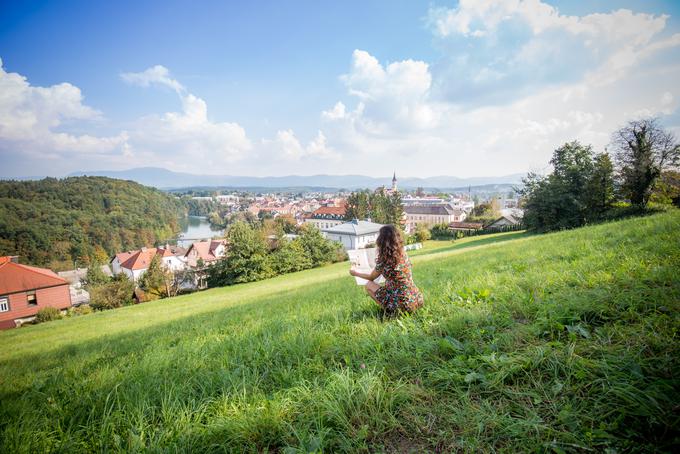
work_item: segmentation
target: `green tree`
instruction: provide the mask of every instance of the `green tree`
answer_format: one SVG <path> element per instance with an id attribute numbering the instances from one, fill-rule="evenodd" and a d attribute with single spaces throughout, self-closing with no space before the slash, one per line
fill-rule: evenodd
<path id="1" fill-rule="evenodd" d="M 96 310 L 100 310 L 111 309 L 131 304 L 135 287 L 134 283 L 128 279 L 125 275 L 121 273 L 113 278 L 110 282 L 90 289 L 90 306 Z"/>
<path id="2" fill-rule="evenodd" d="M 366 190 L 354 192 L 347 198 L 347 205 L 346 220 L 359 219 L 361 220 L 370 218 L 374 222 L 384 224 L 389 224 L 400 225 L 402 220 L 403 212 L 403 205 L 401 195 L 398 191 L 390 194 L 382 189 L 372 192 Z"/>
<path id="3" fill-rule="evenodd" d="M 651 203 L 652 202 L 663 204 L 673 204 L 680 207 L 680 172 L 676 171 L 666 171 L 661 174 L 660 178 L 656 181 L 654 189 L 650 198 Z"/>
<path id="4" fill-rule="evenodd" d="M 352 192 L 347 199 L 347 206 L 345 220 L 361 219 L 367 219 L 370 215 L 370 193 L 367 189 L 362 191 Z"/>
<path id="5" fill-rule="evenodd" d="M 428 229 L 423 225 L 418 225 L 417 229 L 415 233 L 415 236 L 418 242 L 423 242 L 430 239 L 431 238 L 431 234 L 429 229 Z"/>
<path id="6" fill-rule="evenodd" d="M 609 206 L 612 200 L 612 168 L 610 159 L 606 154 L 594 155 L 591 147 L 582 145 L 575 140 L 556 149 L 550 162 L 554 169 L 552 173 L 544 177 L 531 173 L 523 180 L 524 186 L 520 191 L 525 211 L 524 222 L 529 229 L 538 231 L 555 230 L 580 226 L 589 221 L 599 218 Z"/>
<path id="7" fill-rule="evenodd" d="M 104 274 L 101 264 L 97 262 L 93 262 L 88 268 L 85 277 L 81 281 L 82 286 L 89 291 L 92 288 L 110 282 L 110 278 Z"/>
<path id="8" fill-rule="evenodd" d="M 148 295 L 157 298 L 162 298 L 167 297 L 169 292 L 168 288 L 173 279 L 172 275 L 163 265 L 159 255 L 154 255 L 147 269 L 142 275 L 139 280 L 139 287 Z"/>
<path id="9" fill-rule="evenodd" d="M 334 262 L 338 255 L 338 244 L 325 238 L 317 228 L 311 225 L 305 225 L 302 234 L 298 239 L 304 250 L 306 256 L 310 261 L 312 267 L 316 267 L 325 264 Z"/>
<path id="10" fill-rule="evenodd" d="M 312 267 L 311 259 L 307 255 L 301 240 L 297 239 L 289 240 L 284 239 L 277 250 L 271 254 L 271 265 L 275 274 L 282 274 L 304 270 Z"/>
<path id="11" fill-rule="evenodd" d="M 610 208 L 614 198 L 614 176 L 613 165 L 610 156 L 606 153 L 596 154 L 593 160 L 593 168 L 592 173 L 586 185 L 585 192 L 588 216 L 595 219 L 601 216 L 606 210 Z"/>
<path id="12" fill-rule="evenodd" d="M 618 170 L 618 177 L 623 196 L 630 200 L 633 205 L 644 207 L 649 200 L 655 182 L 664 170 L 671 170 L 677 167 L 680 162 L 680 146 L 673 134 L 663 129 L 654 117 L 630 122 L 625 126 L 614 133 L 612 141 L 616 151 L 615 157 Z"/>
<path id="13" fill-rule="evenodd" d="M 226 236 L 228 247 L 227 255 L 218 261 L 207 269 L 207 282 L 209 287 L 215 287 L 259 280 L 269 277 L 272 273 L 267 252 L 267 245 L 260 231 L 254 229 L 244 221 L 236 221 L 229 229 Z"/>

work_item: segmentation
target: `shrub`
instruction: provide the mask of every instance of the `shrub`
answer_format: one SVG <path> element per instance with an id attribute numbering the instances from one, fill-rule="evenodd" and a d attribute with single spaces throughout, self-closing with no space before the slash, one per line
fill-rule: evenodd
<path id="1" fill-rule="evenodd" d="M 61 313 L 58 308 L 52 307 L 44 307 L 39 310 L 37 314 L 35 319 L 35 323 L 41 323 L 61 319 L 62 317 Z"/>
<path id="2" fill-rule="evenodd" d="M 89 314 L 93 312 L 92 308 L 89 305 L 85 304 L 84 305 L 73 307 L 68 308 L 65 316 L 68 317 L 75 317 L 77 316 Z"/>
<path id="3" fill-rule="evenodd" d="M 419 226 L 417 232 L 416 230 L 415 236 L 418 242 L 423 242 L 430 239 L 431 237 L 430 231 L 425 227 L 423 226 Z"/>
<path id="4" fill-rule="evenodd" d="M 135 285 L 123 274 L 119 274 L 109 283 L 95 287 L 90 292 L 90 305 L 92 309 L 99 310 L 111 309 L 127 305 L 132 303 L 132 298 Z"/>

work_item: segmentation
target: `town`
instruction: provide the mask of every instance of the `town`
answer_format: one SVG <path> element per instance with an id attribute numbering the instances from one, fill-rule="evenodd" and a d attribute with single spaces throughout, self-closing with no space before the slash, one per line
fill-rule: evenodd
<path id="1" fill-rule="evenodd" d="M 297 227 L 310 226 L 318 230 L 324 238 L 336 243 L 344 250 L 373 247 L 382 224 L 369 217 L 360 218 L 348 217 L 348 199 L 353 194 L 346 191 L 321 193 L 315 192 L 295 194 L 268 193 L 253 194 L 242 191 L 227 193 L 216 191 L 211 195 L 190 196 L 193 202 L 209 206 L 213 211 L 203 213 L 215 224 L 224 226 L 222 219 L 248 217 L 262 221 L 279 219 Z M 434 235 L 453 239 L 467 235 L 521 229 L 522 211 L 519 207 L 519 198 L 514 194 L 495 194 L 485 200 L 465 193 L 443 194 L 429 194 L 422 188 L 400 192 L 396 172 L 390 184 L 367 192 L 387 196 L 398 196 L 400 216 L 397 222 L 409 242 L 414 243 L 428 239 Z M 158 244 L 139 245 L 138 249 L 117 251 L 107 263 L 95 264 L 106 277 L 123 276 L 132 283 L 131 299 L 135 302 L 144 302 L 149 298 L 139 286 L 155 257 L 165 273 L 170 276 L 177 293 L 208 289 L 207 273 L 211 266 L 222 260 L 228 260 L 229 245 L 223 234 L 207 238 L 175 239 Z M 24 263 L 19 256 L 0 257 L 0 291 L 0 318 L 0 328 L 10 328 L 34 322 L 39 311 L 46 307 L 53 307 L 65 313 L 70 308 L 84 309 L 90 302 L 91 297 L 86 285 L 88 268 L 82 267 L 56 272 Z M 298 235 L 294 233 L 285 233 L 283 241 L 295 239 Z M 279 241 L 273 233 L 266 238 L 270 242 Z"/>

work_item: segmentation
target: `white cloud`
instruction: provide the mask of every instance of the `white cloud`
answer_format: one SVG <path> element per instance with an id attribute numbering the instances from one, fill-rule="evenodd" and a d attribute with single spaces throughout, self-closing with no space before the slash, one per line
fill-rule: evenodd
<path id="1" fill-rule="evenodd" d="M 110 153 L 119 149 L 128 140 L 125 131 L 110 137 L 100 137 L 89 134 L 76 134 L 65 132 L 63 128 L 77 121 L 84 122 L 100 121 L 102 117 L 100 112 L 84 104 L 80 89 L 68 83 L 62 83 L 47 87 L 32 86 L 27 79 L 19 74 L 6 72 L 0 59 L 0 151 L 7 151 L 18 148 L 29 154 L 50 158 L 55 158 L 65 153 L 82 153 L 95 154 Z"/>
<path id="2" fill-rule="evenodd" d="M 628 44 L 636 46 L 646 44 L 651 38 L 665 27 L 667 15 L 656 16 L 642 13 L 634 13 L 626 8 L 609 13 L 596 13 L 579 17 L 560 14 L 557 8 L 538 0 L 461 0 L 456 8 L 432 8 L 429 13 L 429 21 L 438 36 L 445 37 L 456 34 L 479 38 L 485 37 L 496 31 L 502 23 L 518 19 L 526 23 L 533 34 L 537 35 L 555 29 L 565 30 L 575 35 L 580 35 L 593 40 L 588 43 L 594 46 L 600 43 L 595 38 L 612 43 L 619 43 L 623 40 Z"/>
<path id="3" fill-rule="evenodd" d="M 330 120 L 346 119 L 359 122 L 361 127 L 367 132 L 384 133 L 416 129 L 427 129 L 435 126 L 438 120 L 436 105 L 428 102 L 432 80 L 428 64 L 422 61 L 408 60 L 393 62 L 383 66 L 375 57 L 362 50 L 354 50 L 352 57 L 352 61 L 349 73 L 341 76 L 341 80 L 346 84 L 349 94 L 361 100 L 359 106 L 351 113 L 346 112 L 345 105 L 339 102 L 330 110 L 322 112 L 322 119 Z"/>
<path id="4" fill-rule="evenodd" d="M 343 76 L 349 95 L 357 100 L 355 109 L 341 102 L 321 114 L 329 141 L 342 153 L 372 167 L 384 166 L 384 162 L 408 162 L 410 167 L 426 174 L 504 174 L 545 167 L 553 150 L 565 142 L 577 139 L 602 151 L 607 145 L 612 132 L 630 119 L 642 115 L 668 115 L 677 111 L 678 103 L 672 95 L 680 78 L 680 67 L 666 56 L 680 45 L 680 34 L 659 38 L 665 29 L 666 17 L 632 13 L 626 10 L 582 16 L 563 16 L 554 8 L 539 1 L 463 2 L 455 10 L 431 10 L 435 33 L 444 38 L 458 34 L 458 39 L 443 47 L 445 65 L 407 60 L 382 65 L 377 58 L 364 51 L 355 51 L 349 73 Z M 497 34 L 503 22 L 520 20 L 531 30 L 528 40 L 509 47 Z M 575 64 L 565 69 L 572 72 L 568 78 L 560 78 L 562 57 Z M 510 93 L 504 98 L 483 97 L 494 91 Z M 545 73 L 547 83 L 538 83 L 533 73 Z M 457 96 L 448 96 L 447 87 L 456 86 Z M 483 101 L 467 97 L 469 93 L 479 93 Z"/>
<path id="5" fill-rule="evenodd" d="M 131 133 L 131 140 L 135 148 L 146 153 L 147 160 L 151 157 L 159 162 L 171 163 L 176 166 L 178 162 L 186 162 L 182 165 L 191 170 L 206 173 L 219 173 L 227 163 L 247 157 L 246 152 L 252 149 L 252 144 L 243 127 L 233 122 L 217 122 L 209 120 L 207 104 L 204 100 L 188 92 L 182 84 L 171 76 L 169 70 L 163 66 L 157 65 L 138 73 L 125 73 L 120 76 L 127 82 L 144 87 L 159 85 L 171 88 L 178 94 L 182 107 L 182 112 L 167 112 L 161 115 L 149 115 L 139 120 Z M 190 155 L 191 161 L 185 161 Z"/>
<path id="6" fill-rule="evenodd" d="M 169 69 L 161 65 L 155 65 L 142 72 L 136 73 L 122 73 L 121 78 L 128 83 L 144 87 L 148 87 L 155 84 L 168 87 L 179 93 L 184 91 L 186 89 L 177 80 L 170 77 Z"/>
<path id="7" fill-rule="evenodd" d="M 261 142 L 274 158 L 298 161 L 305 159 L 315 158 L 327 160 L 334 160 L 339 158 L 338 154 L 327 144 L 327 140 L 322 131 L 318 131 L 316 137 L 305 146 L 302 145 L 291 129 L 279 130 L 274 140 L 264 139 Z"/>

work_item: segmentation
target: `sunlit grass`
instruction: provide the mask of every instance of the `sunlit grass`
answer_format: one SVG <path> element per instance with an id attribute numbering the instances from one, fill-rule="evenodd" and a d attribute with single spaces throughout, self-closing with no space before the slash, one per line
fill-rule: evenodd
<path id="1" fill-rule="evenodd" d="M 428 242 L 422 250 L 412 252 L 416 282 L 425 294 L 426 306 L 414 316 L 383 320 L 370 300 L 355 286 L 345 263 L 246 284 L 0 333 L 0 452 L 139 450 L 208 451 L 443 451 L 567 451 L 616 449 L 669 450 L 678 440 L 678 311 L 680 304 L 680 215 L 675 212 L 542 236 L 530 236 L 519 232 L 447 242 Z"/>

